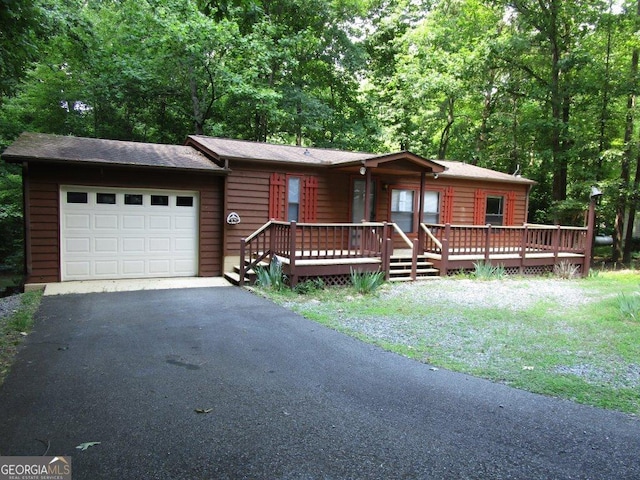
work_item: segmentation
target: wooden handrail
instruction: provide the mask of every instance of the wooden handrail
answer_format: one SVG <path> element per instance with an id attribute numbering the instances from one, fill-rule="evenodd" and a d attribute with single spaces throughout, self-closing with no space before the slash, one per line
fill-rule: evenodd
<path id="1" fill-rule="evenodd" d="M 413 243 L 399 227 L 394 223 L 389 223 L 389 225 L 392 225 L 394 229 L 408 246 L 411 249 L 413 249 Z"/>
<path id="2" fill-rule="evenodd" d="M 249 242 L 259 235 L 264 231 L 268 229 L 273 224 L 278 222 L 271 220 L 270 220 L 257 230 L 247 237 L 244 238 L 245 242 Z"/>
<path id="3" fill-rule="evenodd" d="M 428 227 L 423 223 L 420 224 L 420 225 L 423 231 L 427 234 L 440 250 L 442 250 L 442 243 L 436 238 Z"/>

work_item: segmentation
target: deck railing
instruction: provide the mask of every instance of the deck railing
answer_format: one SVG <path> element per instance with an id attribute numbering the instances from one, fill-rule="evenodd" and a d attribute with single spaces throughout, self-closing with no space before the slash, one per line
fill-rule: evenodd
<path id="1" fill-rule="evenodd" d="M 513 255 L 523 258 L 540 254 L 550 254 L 555 258 L 564 254 L 587 255 L 588 227 L 551 226 L 528 224 L 519 227 L 509 226 L 477 226 L 430 224 L 421 224 L 424 233 L 423 252 L 439 255 L 445 268 L 449 259 L 455 256 L 472 256 L 489 261 L 497 255 Z"/>
<path id="2" fill-rule="evenodd" d="M 278 256 L 287 261 L 289 270 L 294 272 L 296 262 L 305 261 L 358 258 L 380 258 L 384 269 L 388 263 L 387 238 L 390 234 L 391 224 L 370 222 L 318 224 L 274 221 L 269 221 L 250 236 L 241 240 L 239 274 L 241 285 L 244 281 L 246 272 L 255 269 L 262 261 Z"/>
<path id="3" fill-rule="evenodd" d="M 419 253 L 433 254 L 443 275 L 458 262 L 485 260 L 487 262 L 518 258 L 522 260 L 520 267 L 526 266 L 525 258 L 530 264 L 532 258 L 549 257 L 553 265 L 563 256 L 588 257 L 589 229 L 585 227 L 550 226 L 529 224 L 517 227 L 511 226 L 485 226 L 420 224 L 420 240 L 411 240 L 394 223 L 377 223 L 371 222 L 318 224 L 274 221 L 270 221 L 248 237 L 241 240 L 239 274 L 242 285 L 247 271 L 255 269 L 263 260 L 279 257 L 287 263 L 288 272 L 296 282 L 296 263 L 301 266 L 315 262 L 327 264 L 348 264 L 350 259 L 379 259 L 381 269 L 389 275 L 389 268 L 394 243 L 392 237 L 396 234 L 412 253 L 412 278 L 416 278 L 417 258 Z"/>

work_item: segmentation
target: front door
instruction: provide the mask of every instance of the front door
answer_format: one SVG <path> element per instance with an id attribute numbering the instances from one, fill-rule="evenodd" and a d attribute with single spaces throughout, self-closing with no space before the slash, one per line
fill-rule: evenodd
<path id="1" fill-rule="evenodd" d="M 369 200 L 369 210 L 370 214 L 368 219 L 365 218 L 365 194 L 366 181 L 363 179 L 356 179 L 353 181 L 352 200 L 352 223 L 361 223 L 363 220 L 368 221 L 374 221 L 375 217 L 375 181 L 372 181 L 370 185 Z"/>
<path id="2" fill-rule="evenodd" d="M 373 180 L 370 185 L 369 200 L 369 219 L 365 218 L 365 201 L 366 191 L 365 193 L 366 181 L 363 179 L 354 179 L 352 193 L 352 203 L 351 207 L 352 215 L 352 223 L 360 223 L 363 221 L 374 221 L 375 217 L 375 183 Z M 351 236 L 351 248 L 359 249 L 360 245 L 360 231 L 352 231 Z"/>

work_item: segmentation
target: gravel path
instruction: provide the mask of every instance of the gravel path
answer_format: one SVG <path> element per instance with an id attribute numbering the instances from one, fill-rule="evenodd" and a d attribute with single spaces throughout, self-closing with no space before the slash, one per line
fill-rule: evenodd
<path id="1" fill-rule="evenodd" d="M 525 310 L 540 302 L 559 303 L 567 307 L 579 306 L 590 302 L 594 298 L 589 291 L 574 282 L 544 278 L 518 279 L 479 281 L 471 279 L 444 279 L 433 282 L 430 288 L 427 283 L 419 282 L 400 284 L 384 294 L 387 298 L 398 297 L 404 298 L 413 303 L 423 302 L 449 304 L 458 304 L 467 307 L 492 308 L 492 307 L 517 311 Z M 425 287 L 429 289 L 429 295 L 424 295 Z"/>
<path id="2" fill-rule="evenodd" d="M 21 295 L 12 295 L 4 298 L 0 298 L 0 319 L 7 317 L 16 311 L 20 305 L 21 301 Z"/>

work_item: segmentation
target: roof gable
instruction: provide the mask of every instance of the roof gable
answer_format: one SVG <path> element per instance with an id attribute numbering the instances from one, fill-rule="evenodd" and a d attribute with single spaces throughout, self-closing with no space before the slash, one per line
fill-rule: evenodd
<path id="1" fill-rule="evenodd" d="M 35 161 L 50 162 L 60 162 L 82 164 L 107 164 L 117 166 L 127 166 L 161 168 L 172 168 L 178 170 L 192 170 L 216 173 L 226 173 L 224 169 L 216 165 L 204 155 L 190 147 L 175 145 L 158 144 L 55 135 L 36 133 L 24 133 L 2 153 L 2 157 L 9 162 Z"/>

